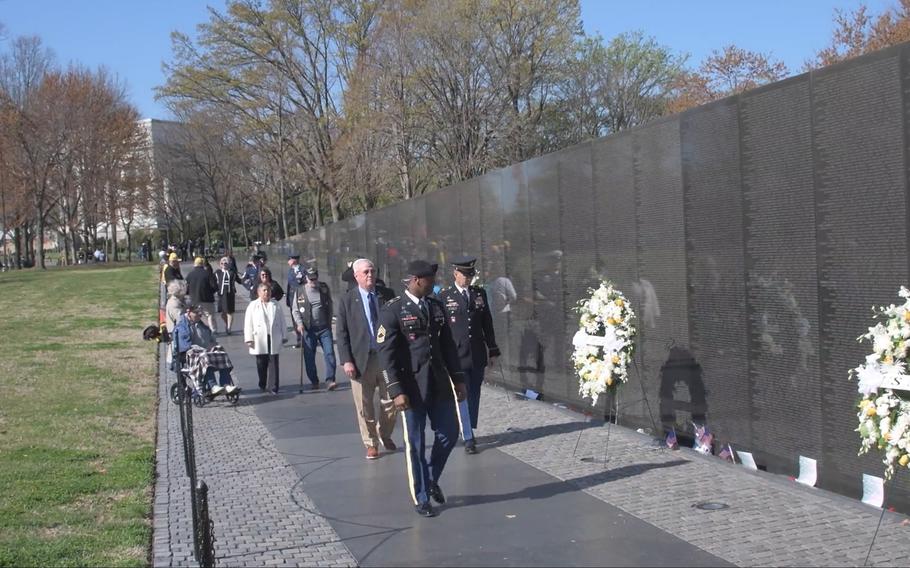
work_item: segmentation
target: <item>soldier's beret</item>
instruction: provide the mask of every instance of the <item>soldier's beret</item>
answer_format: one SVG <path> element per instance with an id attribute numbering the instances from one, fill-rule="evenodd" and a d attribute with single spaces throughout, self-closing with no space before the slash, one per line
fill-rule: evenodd
<path id="1" fill-rule="evenodd" d="M 430 264 L 429 262 L 422 260 L 416 260 L 409 263 L 406 274 L 417 277 L 426 277 L 435 275 L 438 268 L 438 264 Z"/>

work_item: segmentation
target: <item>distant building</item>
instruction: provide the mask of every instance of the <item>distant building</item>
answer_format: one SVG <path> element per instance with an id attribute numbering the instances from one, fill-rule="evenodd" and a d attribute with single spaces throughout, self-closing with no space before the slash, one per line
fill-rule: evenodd
<path id="1" fill-rule="evenodd" d="M 157 229 L 166 235 L 169 241 L 176 239 L 181 227 L 185 230 L 192 213 L 202 206 L 201 197 L 195 187 L 195 178 L 186 153 L 183 149 L 187 142 L 187 134 L 183 125 L 178 122 L 154 119 L 145 119 L 138 122 L 145 131 L 148 143 L 147 149 L 152 178 L 151 198 L 155 201 L 148 209 L 155 212 L 154 218 L 137 219 L 137 229 Z"/>

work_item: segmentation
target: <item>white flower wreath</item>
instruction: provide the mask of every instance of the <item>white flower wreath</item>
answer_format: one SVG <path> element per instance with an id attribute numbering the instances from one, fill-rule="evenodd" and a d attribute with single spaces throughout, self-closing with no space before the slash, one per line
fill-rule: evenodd
<path id="1" fill-rule="evenodd" d="M 858 431 L 862 437 L 861 455 L 874 448 L 884 452 L 885 478 L 890 480 L 897 465 L 907 467 L 910 462 L 910 376 L 907 363 L 907 352 L 910 345 L 910 290 L 902 286 L 899 295 L 906 301 L 900 306 L 891 305 L 873 310 L 880 321 L 865 334 L 859 337 L 858 341 L 869 340 L 872 344 L 873 352 L 866 357 L 865 363 L 850 371 L 850 377 L 858 377 L 858 389 L 862 397 L 858 404 Z"/>
<path id="2" fill-rule="evenodd" d="M 592 399 L 592 405 L 596 405 L 599 396 L 627 381 L 634 350 L 634 340 L 636 335 L 635 314 L 628 300 L 610 281 L 603 281 L 597 289 L 588 289 L 592 297 L 579 301 L 577 309 L 580 314 L 580 328 L 573 338 L 574 351 L 572 359 L 579 379 L 579 395 Z"/>

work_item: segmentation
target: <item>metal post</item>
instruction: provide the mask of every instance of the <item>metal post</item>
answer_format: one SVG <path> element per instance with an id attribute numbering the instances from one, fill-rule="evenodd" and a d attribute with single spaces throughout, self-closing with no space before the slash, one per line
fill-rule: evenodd
<path id="1" fill-rule="evenodd" d="M 199 552 L 197 559 L 201 567 L 211 567 L 215 566 L 214 536 L 214 524 L 209 515 L 208 502 L 208 488 L 204 481 L 200 480 L 195 484 L 195 497 L 198 502 L 195 508 L 198 513 L 198 521 L 197 525 L 194 529 L 194 543 Z"/>

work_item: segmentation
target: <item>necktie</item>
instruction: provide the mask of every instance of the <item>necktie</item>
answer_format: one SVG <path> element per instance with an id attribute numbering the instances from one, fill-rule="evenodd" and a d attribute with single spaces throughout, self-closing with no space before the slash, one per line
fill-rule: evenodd
<path id="1" fill-rule="evenodd" d="M 421 299 L 418 304 L 421 314 L 424 320 L 426 321 L 428 320 L 428 316 L 426 304 L 423 299 Z"/>
<path id="2" fill-rule="evenodd" d="M 371 324 L 371 331 L 374 337 L 378 326 L 378 313 L 376 305 L 375 296 L 371 291 L 368 295 L 369 309 Z"/>
<path id="3" fill-rule="evenodd" d="M 468 293 L 467 289 L 463 289 L 462 291 L 462 295 L 464 300 L 465 301 L 466 309 L 470 310 L 470 306 Z"/>

